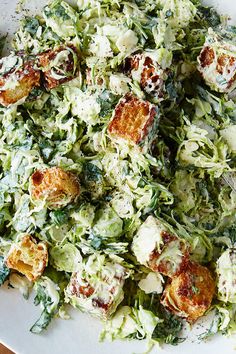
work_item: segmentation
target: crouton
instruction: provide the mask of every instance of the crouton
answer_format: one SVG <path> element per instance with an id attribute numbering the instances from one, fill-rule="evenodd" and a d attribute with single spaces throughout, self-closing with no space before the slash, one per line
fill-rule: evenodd
<path id="1" fill-rule="evenodd" d="M 123 266 L 110 260 L 105 261 L 104 256 L 98 258 L 95 256 L 90 256 L 82 266 L 80 271 L 73 273 L 65 293 L 66 293 L 66 301 L 71 303 L 72 306 L 79 308 L 79 309 L 103 320 L 107 320 L 116 310 L 117 307 L 124 298 L 123 288 L 125 281 L 129 274 Z"/>
<path id="2" fill-rule="evenodd" d="M 158 120 L 156 107 L 147 101 L 141 100 L 129 93 L 127 93 L 119 102 L 116 106 L 114 112 L 113 117 L 108 127 L 108 131 L 110 135 L 119 138 L 121 138 L 138 145 L 143 146 L 147 143 L 150 145 L 154 138 L 157 130 L 157 122 Z"/>
<path id="3" fill-rule="evenodd" d="M 138 261 L 142 264 L 154 271 L 170 277 L 178 275 L 186 268 L 189 261 L 189 251 L 188 246 L 185 241 L 170 233 L 165 226 L 161 224 L 159 220 L 150 215 L 140 227 L 133 241 L 132 249 Z"/>
<path id="4" fill-rule="evenodd" d="M 43 80 L 45 88 L 49 90 L 54 88 L 62 84 L 71 80 L 75 77 L 78 72 L 78 53 L 76 49 L 72 44 L 67 46 L 61 46 L 55 49 L 44 52 L 39 55 L 39 65 L 42 71 L 43 75 Z"/>
<path id="5" fill-rule="evenodd" d="M 125 73 L 132 77 L 132 79 L 139 82 L 141 88 L 149 95 L 154 96 L 160 100 L 163 99 L 165 92 L 165 81 L 168 77 L 168 70 L 163 70 L 159 64 L 152 58 L 145 53 L 140 53 L 127 58 L 125 62 L 124 69 Z"/>
<path id="6" fill-rule="evenodd" d="M 33 237 L 29 235 L 25 235 L 19 242 L 13 244 L 7 256 L 6 261 L 6 265 L 10 268 L 16 270 L 27 277 L 30 281 L 34 281 L 41 276 L 47 264 L 48 260 L 48 253 L 46 244 L 43 242 L 37 242 Z"/>
<path id="7" fill-rule="evenodd" d="M 32 198 L 36 200 L 40 199 L 44 199 L 50 209 L 60 208 L 68 204 L 73 201 L 79 196 L 80 192 L 80 187 L 79 182 L 77 178 L 73 173 L 65 171 L 58 167 L 53 167 L 42 171 L 36 170 L 31 177 L 31 192 Z"/>
<path id="8" fill-rule="evenodd" d="M 0 61 L 0 103 L 4 106 L 8 106 L 15 103 L 28 96 L 33 88 L 40 86 L 40 72 L 35 66 L 34 60 L 29 59 L 29 61 L 26 57 L 11 55 L 8 57 L 2 58 Z"/>
<path id="9" fill-rule="evenodd" d="M 213 90 L 218 91 L 223 93 L 227 93 L 233 90 L 236 86 L 236 46 L 230 43 L 224 41 L 214 33 L 211 33 L 206 39 L 206 41 L 198 57 L 198 69 L 207 85 L 209 85 Z"/>
<path id="10" fill-rule="evenodd" d="M 202 316 L 210 307 L 215 291 L 215 284 L 211 273 L 208 268 L 196 263 L 190 262 L 184 271 L 170 280 L 165 289 L 161 301 L 162 305 L 168 308 L 168 310 L 180 317 L 186 318 L 188 322 L 192 323 Z"/>

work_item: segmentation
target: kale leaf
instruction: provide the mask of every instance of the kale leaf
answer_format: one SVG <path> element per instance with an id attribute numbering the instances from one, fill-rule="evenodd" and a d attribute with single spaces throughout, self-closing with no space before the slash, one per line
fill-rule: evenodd
<path id="1" fill-rule="evenodd" d="M 96 166 L 96 165 L 89 162 L 87 162 L 84 166 L 84 171 L 83 169 L 84 174 L 84 178 L 86 182 L 95 182 L 93 181 L 100 182 L 102 179 L 102 170 Z"/>
<path id="2" fill-rule="evenodd" d="M 69 20 L 70 18 L 70 17 L 66 12 L 65 8 L 60 4 L 55 4 L 57 5 L 52 8 L 53 9 L 49 9 L 47 6 L 44 10 L 45 15 L 49 18 L 50 17 L 57 16 L 55 17 L 60 17 L 64 20 Z"/>
<path id="3" fill-rule="evenodd" d="M 221 20 L 220 16 L 215 9 L 211 7 L 199 6 L 198 9 L 202 15 L 204 19 L 207 23 L 207 26 L 211 27 L 215 27 L 221 24 Z"/>
<path id="4" fill-rule="evenodd" d="M 31 328 L 30 331 L 35 334 L 37 334 L 41 333 L 43 329 L 46 329 L 51 321 L 51 320 L 53 316 L 51 313 L 49 313 L 45 310 L 44 309 L 39 318 Z"/>
<path id="5" fill-rule="evenodd" d="M 163 322 L 157 324 L 154 330 L 152 335 L 152 339 L 155 340 L 169 344 L 176 345 L 181 342 L 185 340 L 184 339 L 179 337 L 180 332 L 182 329 L 183 325 L 180 319 L 176 316 L 170 313 L 163 309 L 162 312 L 162 316 Z"/>
<path id="6" fill-rule="evenodd" d="M 5 44 L 6 38 L 7 36 L 6 35 L 1 37 L 0 38 L 0 56 L 2 54 L 3 48 Z"/>
<path id="7" fill-rule="evenodd" d="M 51 212 L 50 211 L 50 216 L 53 223 L 59 226 L 68 222 L 69 217 L 68 212 L 66 209 L 62 209 L 60 210 L 55 210 Z"/>
<path id="8" fill-rule="evenodd" d="M 230 227 L 227 227 L 223 230 L 221 230 L 215 234 L 213 235 L 216 237 L 225 237 L 230 239 L 233 245 L 236 243 L 236 223 L 233 223 L 235 224 L 228 226 Z"/>
<path id="9" fill-rule="evenodd" d="M 63 20 L 67 20 L 71 18 L 70 17 L 66 12 L 65 8 L 62 5 L 58 4 L 55 8 L 55 15 L 59 17 L 62 17 Z"/>
<path id="10" fill-rule="evenodd" d="M 118 96 L 111 93 L 106 90 L 104 90 L 100 95 L 98 99 L 98 101 L 101 107 L 100 116 L 102 117 L 106 117 L 110 115 L 113 111 L 114 107 L 118 101 L 119 97 Z"/>
<path id="11" fill-rule="evenodd" d="M 10 269 L 5 265 L 4 261 L 4 257 L 0 256 L 0 287 L 3 284 L 8 277 L 10 273 Z"/>
<path id="12" fill-rule="evenodd" d="M 31 332 L 36 334 L 41 333 L 42 330 L 47 328 L 52 319 L 58 311 L 60 302 L 60 294 L 58 291 L 59 289 L 53 281 L 49 277 L 44 276 L 44 277 L 35 283 L 36 297 L 35 295 L 34 303 L 36 306 L 40 304 L 42 306 L 43 310 L 39 318 L 35 323 L 30 329 Z"/>
<path id="13" fill-rule="evenodd" d="M 35 35 L 37 31 L 39 26 L 39 22 L 37 18 L 31 18 L 27 16 L 24 21 L 24 29 L 29 33 L 34 36 Z"/>

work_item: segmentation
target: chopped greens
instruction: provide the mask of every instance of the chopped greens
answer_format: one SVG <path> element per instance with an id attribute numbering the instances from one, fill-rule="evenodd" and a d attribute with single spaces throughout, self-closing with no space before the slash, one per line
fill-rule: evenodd
<path id="1" fill-rule="evenodd" d="M 8 277 L 10 273 L 10 269 L 6 266 L 4 261 L 4 257 L 0 256 L 0 286 L 5 282 Z"/>
<path id="2" fill-rule="evenodd" d="M 163 310 L 163 321 L 157 324 L 152 334 L 152 339 L 156 341 L 160 341 L 163 342 L 163 341 L 168 344 L 176 345 L 184 341 L 184 338 L 180 338 L 179 336 L 183 326 L 183 324 L 180 319 L 176 316 L 169 313 L 165 311 L 165 313 Z"/>
<path id="3" fill-rule="evenodd" d="M 75 8 L 64 1 L 54 0 L 44 7 L 42 14 L 24 18 L 14 37 L 12 54 L 0 61 L 0 95 L 13 91 L 25 81 L 15 81 L 19 75 L 29 74 L 29 68 L 22 70 L 22 57 L 27 59 L 40 80 L 24 99 L 0 108 L 0 286 L 9 277 L 10 269 L 5 265 L 10 251 L 26 234 L 34 237 L 33 244 L 37 247 L 39 239 L 45 247 L 48 256 L 42 269 L 32 281 L 36 293 L 34 304 L 40 306 L 43 312 L 29 331 L 37 334 L 44 330 L 66 302 L 82 310 L 106 320 L 100 339 L 148 339 L 150 346 L 159 343 L 177 345 L 183 341 L 182 332 L 186 312 L 177 315 L 167 311 L 161 303 L 165 291 L 172 281 L 169 274 L 160 275 L 161 266 L 173 264 L 184 273 L 179 264 L 185 256 L 215 272 L 216 292 L 211 308 L 215 308 L 215 316 L 209 331 L 202 335 L 202 339 L 216 333 L 231 334 L 236 332 L 236 260 L 236 113 L 235 96 L 236 30 L 214 8 L 203 6 L 199 0 L 121 0 L 78 0 Z M 10 283 L 27 297 L 31 282 L 24 282 L 23 275 L 13 272 Z M 46 180 L 44 190 L 37 190 L 44 172 L 54 167 L 55 174 Z M 198 300 L 203 290 L 192 282 L 188 290 L 182 289 Z M 0 55 L 6 38 L 0 37 Z M 28 261 L 33 263 L 34 255 L 26 252 Z M 60 171 L 64 171 L 62 181 L 56 180 Z M 157 289 L 150 283 L 150 279 L 156 279 Z M 177 304 L 173 302 L 170 306 L 175 314 Z M 4 81 L 16 70 L 12 80 Z M 75 179 L 77 188 L 73 198 Z M 36 188 L 32 176 L 36 179 Z M 22 259 L 19 263 L 24 268 Z"/>
<path id="4" fill-rule="evenodd" d="M 25 22 L 24 29 L 32 35 L 35 35 L 38 29 L 40 24 L 39 25 L 39 21 L 35 18 L 26 17 L 25 20 Z"/>
<path id="5" fill-rule="evenodd" d="M 43 277 L 35 283 L 35 287 L 36 295 L 34 301 L 35 306 L 40 305 L 43 310 L 39 318 L 31 328 L 30 331 L 37 334 L 40 333 L 43 329 L 47 328 L 52 319 L 58 311 L 58 307 L 60 299 L 59 291 L 59 287 L 52 280 L 47 277 Z"/>
<path id="6" fill-rule="evenodd" d="M 0 36 L 0 57 L 2 54 L 2 52 L 5 44 L 6 38 L 8 36 Z"/>

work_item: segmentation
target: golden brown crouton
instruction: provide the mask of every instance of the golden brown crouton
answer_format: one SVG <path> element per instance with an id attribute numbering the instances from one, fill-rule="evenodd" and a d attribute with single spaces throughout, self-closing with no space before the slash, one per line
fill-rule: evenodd
<path id="1" fill-rule="evenodd" d="M 115 108 L 113 118 L 108 127 L 108 130 L 111 135 L 127 140 L 136 144 L 144 144 L 146 138 L 150 140 L 150 133 L 153 134 L 156 127 L 157 115 L 156 107 L 147 101 L 141 100 L 129 93 L 121 99 Z"/>
<path id="2" fill-rule="evenodd" d="M 162 304 L 175 314 L 186 319 L 190 323 L 195 321 L 205 313 L 210 307 L 215 290 L 215 284 L 209 269 L 194 262 L 189 262 L 185 270 L 177 276 L 173 277 L 167 285 L 163 294 L 161 301 Z"/>
<path id="3" fill-rule="evenodd" d="M 78 72 L 78 53 L 76 49 L 72 44 L 68 46 L 61 46 L 55 49 L 44 52 L 39 55 L 39 64 L 41 69 L 42 69 L 44 81 L 44 85 L 48 90 L 54 88 L 63 83 L 67 82 L 71 80 L 75 77 Z"/>
<path id="4" fill-rule="evenodd" d="M 43 242 L 37 242 L 33 237 L 29 235 L 25 235 L 20 241 L 12 245 L 7 257 L 6 261 L 6 265 L 10 268 L 16 270 L 21 273 L 25 275 L 30 281 L 34 281 L 41 276 L 47 264 L 48 260 L 48 253 L 46 244 Z"/>
<path id="5" fill-rule="evenodd" d="M 23 98 L 27 97 L 33 88 L 40 86 L 40 71 L 36 68 L 33 60 L 26 60 L 26 58 L 9 56 L 9 61 L 15 60 L 15 65 L 8 71 L 3 69 L 7 66 L 8 57 L 0 60 L 0 72 L 3 74 L 0 74 L 0 103 L 6 107 L 12 104 L 17 102 Z M 19 62 L 19 64 L 16 63 Z"/>
<path id="6" fill-rule="evenodd" d="M 209 66 L 213 63 L 215 56 L 214 50 L 210 47 L 208 46 L 204 46 L 198 58 L 201 65 L 203 69 L 207 66 Z"/>
<path id="7" fill-rule="evenodd" d="M 217 91 L 226 93 L 232 91 L 236 86 L 236 54 L 235 56 L 236 49 L 235 45 L 225 42 L 215 34 L 211 33 L 206 39 L 205 45 L 203 47 L 198 58 L 198 69 L 207 85 L 209 85 L 212 89 Z"/>
<path id="8" fill-rule="evenodd" d="M 160 65 L 156 62 L 149 56 L 146 54 L 142 53 L 140 54 L 136 54 L 126 59 L 125 64 L 124 71 L 135 80 L 138 81 L 141 87 L 146 93 L 154 96 L 160 99 L 164 97 L 165 90 L 164 83 L 168 76 L 168 70 L 163 70 Z"/>
<path id="9" fill-rule="evenodd" d="M 49 208 L 54 209 L 62 207 L 75 200 L 79 196 L 80 192 L 80 187 L 79 182 L 77 178 L 73 173 L 65 171 L 58 167 L 53 167 L 42 171 L 36 170 L 31 177 L 31 183 L 32 185 L 31 190 L 31 194 L 34 199 L 45 199 Z"/>

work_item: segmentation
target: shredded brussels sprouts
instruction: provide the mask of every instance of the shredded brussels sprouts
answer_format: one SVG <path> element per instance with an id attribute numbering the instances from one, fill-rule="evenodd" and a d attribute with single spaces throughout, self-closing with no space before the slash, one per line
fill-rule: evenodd
<path id="1" fill-rule="evenodd" d="M 0 105 L 0 286 L 9 278 L 10 285 L 19 289 L 26 298 L 32 285 L 27 279 L 7 267 L 6 262 L 11 249 L 26 233 L 44 244 L 48 251 L 48 260 L 40 277 L 34 281 L 35 305 L 40 304 L 43 312 L 30 331 L 38 334 L 48 326 L 52 318 L 61 313 L 66 302 L 105 321 L 100 339 L 148 339 L 149 347 L 157 343 L 177 344 L 182 341 L 181 332 L 184 320 L 171 313 L 161 305 L 161 297 L 168 280 L 160 272 L 150 266 L 152 259 L 160 257 L 155 265 L 165 262 L 182 267 L 183 247 L 190 260 L 207 266 L 215 273 L 216 293 L 210 308 L 215 308 L 214 322 L 206 336 L 219 332 L 230 334 L 236 332 L 236 271 L 235 266 L 236 216 L 236 112 L 234 87 L 236 54 L 236 29 L 220 17 L 214 9 L 204 6 L 198 0 L 79 0 L 74 8 L 64 1 L 55 0 L 44 7 L 43 12 L 33 17 L 25 16 L 14 36 L 12 53 L 0 62 L 0 96 L 7 90 L 16 89 L 21 83 L 18 78 L 23 56 L 32 61 L 34 70 L 40 70 L 41 79 L 46 76 L 52 86 L 38 86 L 33 88 L 27 98 L 10 105 Z M 68 177 L 61 180 L 59 175 L 45 181 L 45 190 L 38 192 L 39 179 L 54 167 Z M 169 248 L 163 233 L 174 240 L 179 237 L 182 241 Z M 47 65 L 43 67 L 43 57 L 53 55 Z M 120 109 L 133 102 L 128 114 Z M 5 80 L 13 72 L 17 73 L 1 86 L 1 79 Z M 50 198 L 52 207 L 47 207 L 46 198 Z M 5 40 L 0 37 L 0 53 Z M 198 294 L 199 289 L 193 288 L 194 295 Z"/>

